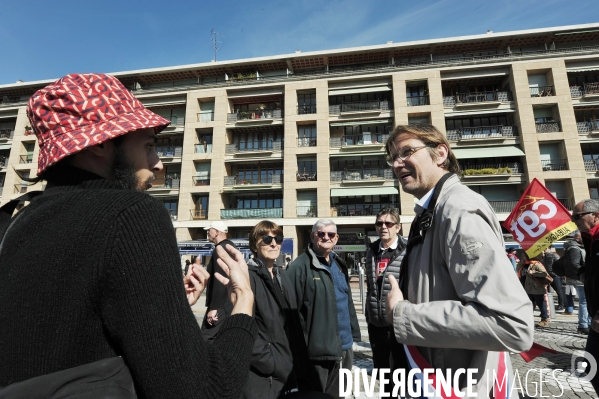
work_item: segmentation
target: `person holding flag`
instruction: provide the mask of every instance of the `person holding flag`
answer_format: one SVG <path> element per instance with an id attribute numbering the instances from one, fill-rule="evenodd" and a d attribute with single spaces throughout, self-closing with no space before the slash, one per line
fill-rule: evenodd
<path id="1" fill-rule="evenodd" d="M 493 209 L 483 197 L 462 184 L 459 179 L 459 165 L 445 136 L 431 125 L 396 126 L 386 144 L 387 162 L 392 166 L 404 192 L 414 195 L 418 200 L 400 275 L 401 290 L 395 277 L 389 276 L 392 289 L 387 298 L 388 319 L 392 324 L 397 341 L 402 343 L 412 369 L 427 369 L 474 370 L 474 390 L 478 398 L 503 398 L 514 397 L 511 391 L 513 373 L 507 352 L 527 351 L 532 346 L 534 323 L 529 298 L 519 284 L 510 261 L 506 256 L 501 228 Z M 452 394 L 423 377 L 423 382 L 439 396 Z M 451 389 L 463 391 L 467 383 L 465 376 Z"/>

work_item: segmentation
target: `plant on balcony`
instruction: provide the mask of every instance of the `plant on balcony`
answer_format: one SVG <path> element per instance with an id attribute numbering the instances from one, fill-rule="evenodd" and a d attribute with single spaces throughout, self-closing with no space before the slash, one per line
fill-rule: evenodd
<path id="1" fill-rule="evenodd" d="M 465 176 L 483 175 L 506 174 L 512 174 L 513 170 L 511 168 L 507 167 L 497 169 L 495 168 L 470 169 L 466 169 L 461 173 Z"/>

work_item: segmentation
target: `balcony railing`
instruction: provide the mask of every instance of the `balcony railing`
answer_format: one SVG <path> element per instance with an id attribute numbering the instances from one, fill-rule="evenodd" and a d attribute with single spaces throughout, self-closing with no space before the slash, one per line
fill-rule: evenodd
<path id="1" fill-rule="evenodd" d="M 268 208 L 264 209 L 221 209 L 220 213 L 221 219 L 258 219 L 283 218 L 283 208 Z"/>
<path id="2" fill-rule="evenodd" d="M 270 174 L 267 176 L 258 176 L 254 178 L 249 178 L 246 176 L 236 175 L 238 176 L 224 176 L 224 186 L 245 185 L 270 184 L 281 184 L 282 180 L 282 175 L 278 174 Z"/>
<path id="3" fill-rule="evenodd" d="M 559 121 L 551 121 L 549 122 L 536 122 L 536 129 L 537 133 L 544 133 L 561 132 L 561 128 L 560 123 Z"/>
<path id="4" fill-rule="evenodd" d="M 518 174 L 523 173 L 523 169 L 522 164 L 518 162 L 512 163 L 505 163 L 483 164 L 468 164 L 460 165 L 460 169 L 464 175 L 469 176 L 482 176 L 486 175 L 507 174 Z M 486 173 L 477 173 L 480 171 L 484 171 Z M 473 172 L 466 172 L 471 171 Z"/>
<path id="5" fill-rule="evenodd" d="M 317 112 L 316 109 L 316 105 L 298 105 L 297 108 L 297 112 L 299 115 L 306 114 L 314 114 Z"/>
<path id="6" fill-rule="evenodd" d="M 599 95 L 599 82 L 595 82 L 591 83 L 584 83 L 583 86 L 571 86 L 570 88 L 571 98 L 577 98 L 581 97 L 585 95 Z"/>
<path id="7" fill-rule="evenodd" d="M 208 210 L 206 209 L 201 209 L 199 210 L 190 210 L 192 220 L 198 220 L 207 219 Z"/>
<path id="8" fill-rule="evenodd" d="M 19 163 L 22 164 L 28 164 L 33 162 L 33 156 L 32 154 L 28 154 L 26 155 L 20 155 L 20 159 Z"/>
<path id="9" fill-rule="evenodd" d="M 242 142 L 235 144 L 227 144 L 225 153 L 230 154 L 244 152 L 269 151 L 281 151 L 283 148 L 283 141 L 274 141 L 256 141 Z"/>
<path id="10" fill-rule="evenodd" d="M 159 157 L 181 157 L 182 155 L 182 146 L 159 146 L 157 147 L 156 148 L 156 152 Z"/>
<path id="11" fill-rule="evenodd" d="M 429 105 L 429 98 L 428 94 L 423 96 L 417 96 L 407 97 L 407 106 L 414 106 Z"/>
<path id="12" fill-rule="evenodd" d="M 599 121 L 596 120 L 592 121 L 577 122 L 577 129 L 578 133 L 589 133 L 595 131 L 599 131 Z"/>
<path id="13" fill-rule="evenodd" d="M 195 147 L 195 153 L 212 153 L 213 144 L 196 144 Z"/>
<path id="14" fill-rule="evenodd" d="M 447 130 L 447 139 L 457 141 L 461 140 L 482 139 L 508 137 L 514 137 L 518 136 L 518 131 L 517 126 L 506 126 L 499 125 L 495 126 L 467 127 L 463 127 L 457 130 Z"/>
<path id="15" fill-rule="evenodd" d="M 316 217 L 317 215 L 317 207 L 315 206 L 297 206 L 297 217 Z"/>
<path id="16" fill-rule="evenodd" d="M 512 200 L 508 201 L 488 201 L 491 206 L 495 212 L 496 213 L 511 213 L 512 211 L 516 206 L 519 201 L 520 200 Z"/>
<path id="17" fill-rule="evenodd" d="M 541 160 L 542 168 L 545 171 L 551 171 L 568 170 L 568 168 L 567 159 L 552 159 L 548 160 Z"/>
<path id="18" fill-rule="evenodd" d="M 456 93 L 456 95 L 443 97 L 443 105 L 447 107 L 453 107 L 454 105 L 467 104 L 476 104 L 488 102 L 508 102 L 513 100 L 512 93 L 508 91 L 491 91 L 487 92 L 461 93 Z"/>
<path id="19" fill-rule="evenodd" d="M 14 187 L 14 193 L 26 193 L 28 189 L 29 185 L 27 184 L 15 184 Z"/>
<path id="20" fill-rule="evenodd" d="M 557 198 L 560 203 L 565 206 L 567 210 L 572 211 L 576 203 L 575 203 L 574 199 L 570 198 Z"/>
<path id="21" fill-rule="evenodd" d="M 313 147 L 317 145 L 317 142 L 316 137 L 304 137 L 302 138 L 298 137 L 298 147 Z"/>
<path id="22" fill-rule="evenodd" d="M 186 118 L 182 117 L 175 116 L 170 118 L 171 124 L 168 126 L 184 126 L 185 124 L 185 119 Z"/>
<path id="23" fill-rule="evenodd" d="M 279 109 L 262 109 L 264 110 L 242 111 L 235 113 L 229 113 L 227 116 L 227 122 L 232 123 L 239 121 L 248 120 L 274 119 L 278 118 L 282 118 L 282 111 Z"/>
<path id="24" fill-rule="evenodd" d="M 378 179 L 393 180 L 395 177 L 392 169 L 388 168 L 382 168 L 378 169 L 357 170 L 337 171 L 330 171 L 330 181 L 339 181 L 346 180 L 350 181 L 373 180 Z"/>
<path id="25" fill-rule="evenodd" d="M 156 188 L 157 189 L 178 189 L 180 186 L 180 178 L 166 177 L 164 178 L 157 178 L 152 181 L 152 189 Z"/>
<path id="26" fill-rule="evenodd" d="M 204 174 L 197 175 L 192 177 L 192 179 L 193 185 L 198 186 L 210 185 L 210 174 L 208 173 L 202 173 Z"/>
<path id="27" fill-rule="evenodd" d="M 177 211 L 175 210 L 167 209 L 168 212 L 172 220 L 175 221 L 178 219 Z"/>
<path id="28" fill-rule="evenodd" d="M 12 139 L 14 135 L 14 130 L 10 129 L 1 129 L 0 132 L 0 139 Z"/>
<path id="29" fill-rule="evenodd" d="M 599 166 L 598 164 L 599 160 L 585 159 L 584 162 L 585 171 L 590 172 L 595 172 L 599 170 Z"/>
<path id="30" fill-rule="evenodd" d="M 554 86 L 540 86 L 536 87 L 531 87 L 529 88 L 531 96 L 532 97 L 542 97 L 555 96 Z"/>
<path id="31" fill-rule="evenodd" d="M 0 197 L 2 195 L 3 191 L 3 186 L 0 186 Z"/>
<path id="32" fill-rule="evenodd" d="M 390 207 L 400 209 L 400 205 L 392 203 L 390 204 L 370 203 L 372 204 L 355 204 L 333 205 L 331 208 L 331 217 L 340 216 L 374 216 L 382 209 L 386 207 Z"/>
<path id="33" fill-rule="evenodd" d="M 296 172 L 296 181 L 300 182 L 309 181 L 317 181 L 317 176 L 316 172 L 310 173 L 302 173 Z"/>
<path id="34" fill-rule="evenodd" d="M 205 112 L 201 112 L 197 114 L 197 122 L 207 122 L 214 121 L 214 111 L 207 111 Z"/>
<path id="35" fill-rule="evenodd" d="M 329 114 L 338 114 L 348 112 L 380 111 L 388 111 L 391 105 L 388 100 L 379 101 L 378 99 L 373 101 L 365 101 L 345 103 L 334 105 L 329 105 Z"/>
<path id="36" fill-rule="evenodd" d="M 348 135 L 340 137 L 336 137 L 330 138 L 330 146 L 333 147 L 352 146 L 356 145 L 379 144 L 385 144 L 390 134 L 369 133 L 365 132 L 360 135 Z"/>

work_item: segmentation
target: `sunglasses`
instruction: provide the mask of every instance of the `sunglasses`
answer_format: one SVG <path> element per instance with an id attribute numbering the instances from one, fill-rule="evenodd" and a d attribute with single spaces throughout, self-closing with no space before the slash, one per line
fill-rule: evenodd
<path id="1" fill-rule="evenodd" d="M 574 221 L 578 221 L 585 215 L 595 213 L 593 212 L 582 212 L 584 213 L 572 214 L 571 216 L 571 220 Z"/>
<path id="2" fill-rule="evenodd" d="M 324 238 L 326 234 L 330 240 L 334 239 L 336 237 L 337 233 L 333 232 L 329 232 L 317 231 L 316 234 L 320 239 Z"/>
<path id="3" fill-rule="evenodd" d="M 274 238 L 276 244 L 282 244 L 284 238 L 282 235 L 272 236 L 268 235 L 264 235 L 263 237 L 262 235 L 262 242 L 266 245 L 271 245 L 271 244 Z"/>
<path id="4" fill-rule="evenodd" d="M 376 227 L 381 227 L 384 225 L 388 228 L 390 228 L 396 225 L 397 223 L 392 222 L 388 221 L 383 222 L 381 221 L 377 221 L 375 224 Z"/>

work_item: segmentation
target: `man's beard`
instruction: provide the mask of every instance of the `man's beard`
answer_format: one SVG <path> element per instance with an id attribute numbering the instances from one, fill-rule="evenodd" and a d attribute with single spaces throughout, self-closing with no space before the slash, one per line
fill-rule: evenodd
<path id="1" fill-rule="evenodd" d="M 134 190 L 143 192 L 147 186 L 153 179 L 152 177 L 142 185 L 139 180 L 136 174 L 136 170 L 132 163 L 127 156 L 126 152 L 118 145 L 115 150 L 112 166 L 112 174 L 115 183 L 123 189 Z"/>

